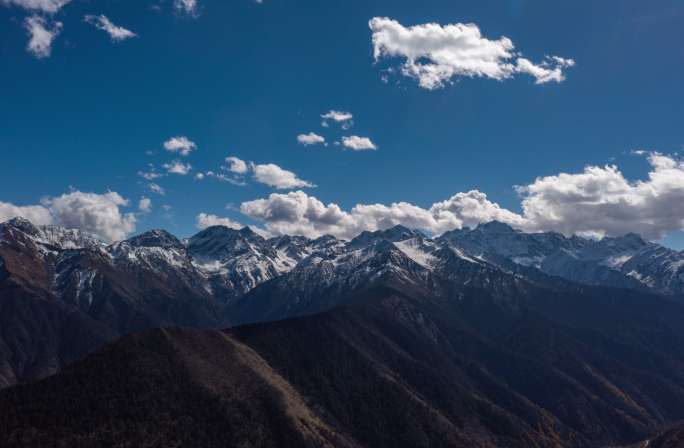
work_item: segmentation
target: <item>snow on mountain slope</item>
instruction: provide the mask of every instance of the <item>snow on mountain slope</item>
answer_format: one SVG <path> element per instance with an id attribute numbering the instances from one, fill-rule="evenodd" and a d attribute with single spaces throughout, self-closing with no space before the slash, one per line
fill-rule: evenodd
<path id="1" fill-rule="evenodd" d="M 420 284 L 435 276 L 466 285 L 484 287 L 503 278 L 495 270 L 529 279 L 530 269 L 538 271 L 543 277 L 533 276 L 535 281 L 546 281 L 544 275 L 556 276 L 578 283 L 653 291 L 665 294 L 684 294 L 684 254 L 644 241 L 634 234 L 597 241 L 574 236 L 569 238 L 557 233 L 524 233 L 499 222 L 483 224 L 474 229 L 455 230 L 433 239 L 401 225 L 374 232 L 363 232 L 348 242 L 325 236 L 314 240 L 299 236 L 282 236 L 266 239 L 247 228 L 239 230 L 218 226 L 208 228 L 183 241 L 162 230 L 154 230 L 108 246 L 80 232 L 52 226 L 37 227 L 25 220 L 18 219 L 0 225 L 0 259 L 24 284 L 41 287 L 46 292 L 88 310 L 101 307 L 98 297 L 111 288 L 127 302 L 144 304 L 152 300 L 148 296 L 178 300 L 179 294 L 191 301 L 209 301 L 220 307 L 238 300 L 260 285 L 287 276 L 282 283 L 290 289 L 320 291 L 326 288 L 339 292 L 389 276 L 409 284 Z M 33 266 L 29 271 L 22 265 Z"/>
<path id="2" fill-rule="evenodd" d="M 574 236 L 569 238 L 555 232 L 539 233 L 524 233 L 498 221 L 481 225 L 474 229 L 464 229 L 445 233 L 438 240 L 467 254 L 478 257 L 504 268 L 508 262 L 536 268 L 547 274 L 561 277 L 579 283 L 624 288 L 650 290 L 661 294 L 676 295 L 684 294 L 684 254 L 644 240 L 636 234 L 598 240 L 587 239 Z"/>

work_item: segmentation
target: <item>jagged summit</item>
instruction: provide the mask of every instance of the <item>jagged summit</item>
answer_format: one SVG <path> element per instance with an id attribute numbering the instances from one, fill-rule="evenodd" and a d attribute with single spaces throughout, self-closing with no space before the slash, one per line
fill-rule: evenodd
<path id="1" fill-rule="evenodd" d="M 684 254 L 646 241 L 635 233 L 596 240 L 576 236 L 568 237 L 556 232 L 526 233 L 503 222 L 495 221 L 481 224 L 473 229 L 466 228 L 447 232 L 437 238 L 429 238 L 419 231 L 400 225 L 376 231 L 364 231 L 347 243 L 328 234 L 314 240 L 303 236 L 284 235 L 267 239 L 248 227 L 237 229 L 221 226 L 208 227 L 183 242 L 167 231 L 159 229 L 148 231 L 124 241 L 107 246 L 86 233 L 54 226 L 36 226 L 26 219 L 16 218 L 1 225 L 1 238 L 7 241 L 23 238 L 39 245 L 41 253 L 88 248 L 109 254 L 115 264 L 124 258 L 128 265 L 137 263 L 153 270 L 157 262 L 185 270 L 184 277 L 200 276 L 192 283 L 205 284 L 204 289 L 214 294 L 220 293 L 230 301 L 260 284 L 290 271 L 299 265 L 318 266 L 320 262 L 338 260 L 346 253 L 374 246 L 381 242 L 375 249 L 395 247 L 421 266 L 432 268 L 446 246 L 461 259 L 478 263 L 485 262 L 507 271 L 515 270 L 518 265 L 578 283 L 647 290 L 667 294 L 684 294 Z"/>
<path id="2" fill-rule="evenodd" d="M 23 231 L 27 233 L 34 234 L 38 232 L 38 227 L 34 225 L 31 221 L 25 218 L 21 217 L 16 217 L 4 222 L 0 224 L 0 225 L 5 226 L 13 227 Z"/>
<path id="3" fill-rule="evenodd" d="M 604 245 L 609 245 L 620 246 L 626 248 L 640 248 L 648 245 L 649 243 L 644 240 L 641 236 L 635 233 L 628 233 L 624 235 L 617 237 L 607 237 L 598 241 Z"/>
<path id="4" fill-rule="evenodd" d="M 247 227 L 245 227 L 239 230 L 223 226 L 213 226 L 205 229 L 190 238 L 187 245 L 189 251 L 194 255 L 201 258 L 222 258 L 233 255 L 242 254 L 256 247 L 266 247 L 267 244 L 265 239 Z"/>
<path id="5" fill-rule="evenodd" d="M 480 224 L 473 230 L 488 233 L 516 233 L 520 232 L 508 224 L 502 222 L 500 221 L 494 220 L 489 222 Z"/>
<path id="6" fill-rule="evenodd" d="M 11 239 L 21 238 L 20 235 L 30 240 L 34 243 L 43 246 L 48 250 L 59 249 L 65 250 L 70 249 L 97 249 L 105 246 L 105 244 L 95 236 L 80 230 L 54 225 L 35 225 L 27 219 L 21 217 L 17 217 L 0 224 L 0 238 Z"/>
<path id="7" fill-rule="evenodd" d="M 159 247 L 161 248 L 182 247 L 183 245 L 179 239 L 170 233 L 162 229 L 155 229 L 143 233 L 128 240 L 128 243 L 135 247 Z"/>
<path id="8" fill-rule="evenodd" d="M 398 242 L 407 240 L 412 238 L 425 237 L 422 233 L 416 230 L 412 230 L 402 225 L 397 225 L 388 229 L 373 231 L 364 231 L 350 241 L 349 246 L 355 248 L 361 248 L 382 240 L 392 242 Z"/>

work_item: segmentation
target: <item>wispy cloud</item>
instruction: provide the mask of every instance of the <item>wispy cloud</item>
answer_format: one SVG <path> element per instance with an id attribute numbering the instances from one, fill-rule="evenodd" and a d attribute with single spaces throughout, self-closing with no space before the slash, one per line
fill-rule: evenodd
<path id="1" fill-rule="evenodd" d="M 331 121 L 340 125 L 345 130 L 350 128 L 353 124 L 353 114 L 349 112 L 339 111 L 335 110 L 331 110 L 326 113 L 321 115 L 322 121 L 321 125 L 328 128 Z"/>
<path id="2" fill-rule="evenodd" d="M 167 172 L 171 174 L 186 175 L 192 170 L 192 166 L 187 163 L 183 163 L 177 160 L 173 161 L 162 165 L 163 168 L 167 170 Z"/>
<path id="3" fill-rule="evenodd" d="M 94 26 L 98 29 L 106 32 L 110 37 L 113 42 L 118 42 L 132 38 L 137 37 L 137 34 L 123 27 L 115 25 L 104 15 L 85 15 L 84 21 Z"/>
<path id="4" fill-rule="evenodd" d="M 197 17 L 199 14 L 199 5 L 197 0 L 174 0 L 174 8 L 180 13 L 187 15 L 191 17 Z"/>
<path id="5" fill-rule="evenodd" d="M 0 4 L 7 6 L 14 6 L 23 8 L 28 10 L 52 14 L 57 12 L 66 5 L 72 1 L 70 0 L 0 0 Z"/>

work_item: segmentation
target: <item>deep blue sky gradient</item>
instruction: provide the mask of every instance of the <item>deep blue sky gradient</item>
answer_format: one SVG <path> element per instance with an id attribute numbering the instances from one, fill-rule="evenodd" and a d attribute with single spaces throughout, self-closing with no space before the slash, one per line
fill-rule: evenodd
<path id="1" fill-rule="evenodd" d="M 0 8 L 0 200 L 22 205 L 36 203 L 42 196 L 62 194 L 70 188 L 98 192 L 113 190 L 135 201 L 147 191 L 136 172 L 171 159 L 162 149 L 163 141 L 174 135 L 187 135 L 200 148 L 187 159 L 197 169 L 214 171 L 229 154 L 260 163 L 275 163 L 318 185 L 307 192 L 326 202 L 335 202 L 347 209 L 358 203 L 408 201 L 425 207 L 463 190 L 478 189 L 503 206 L 518 211 L 520 201 L 512 186 L 531 183 L 537 176 L 579 171 L 588 164 L 616 163 L 629 179 L 644 178 L 648 167 L 644 159 L 628 154 L 638 148 L 671 153 L 681 150 L 684 140 L 684 4 L 675 0 L 581 0 L 569 2 L 510 0 L 324 0 L 265 0 L 261 5 L 249 0 L 202 0 L 202 13 L 196 20 L 173 14 L 167 0 L 160 11 L 153 11 L 146 0 L 76 0 L 55 16 L 65 24 L 49 59 L 37 60 L 27 53 L 22 9 Z M 393 78 L 389 85 L 380 81 L 383 64 L 373 65 L 368 19 L 376 16 L 388 16 L 408 26 L 427 22 L 476 22 L 487 38 L 509 37 L 526 56 L 536 62 L 548 53 L 575 59 L 578 66 L 567 70 L 567 81 L 537 86 L 528 75 L 501 82 L 485 79 L 465 79 L 437 92 L 420 89 L 413 80 Z M 139 230 L 161 226 L 184 236 L 194 232 L 194 217 L 201 211 L 250 222 L 225 206 L 269 195 L 274 190 L 254 183 L 242 187 L 175 176 L 158 181 L 168 190 L 166 197 L 151 196 L 157 206 L 167 203 L 174 208 L 170 217 L 159 210 L 140 220 Z M 355 115 L 353 133 L 372 138 L 379 146 L 379 151 L 359 153 L 333 148 L 304 148 L 296 143 L 296 134 L 314 131 L 332 140 L 342 135 L 335 127 L 321 129 L 319 115 L 330 109 L 349 110 Z M 113 45 L 105 34 L 82 22 L 84 14 L 102 14 L 141 37 Z M 666 243 L 684 248 L 684 238 L 673 234 Z"/>

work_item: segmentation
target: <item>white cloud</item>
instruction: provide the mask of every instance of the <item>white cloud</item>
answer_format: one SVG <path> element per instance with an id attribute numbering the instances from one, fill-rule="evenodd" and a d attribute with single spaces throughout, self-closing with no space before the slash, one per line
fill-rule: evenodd
<path id="1" fill-rule="evenodd" d="M 165 189 L 159 185 L 155 183 L 151 183 L 147 185 L 149 186 L 147 187 L 151 190 L 150 191 L 156 194 L 163 196 L 165 195 Z"/>
<path id="2" fill-rule="evenodd" d="M 428 209 L 404 202 L 389 204 L 360 204 L 345 212 L 335 203 L 326 204 L 300 190 L 283 194 L 273 193 L 267 198 L 242 203 L 240 210 L 245 215 L 264 222 L 266 229 L 273 234 L 301 234 L 313 237 L 328 233 L 344 238 L 350 238 L 364 230 L 377 230 L 401 224 L 436 234 L 466 226 L 473 227 L 480 223 L 497 220 L 527 231 L 557 231 L 567 234 L 588 234 L 600 236 L 617 236 L 632 232 L 638 233 L 648 239 L 654 240 L 662 238 L 667 232 L 684 229 L 684 181 L 684 161 L 658 153 L 649 153 L 648 158 L 651 168 L 646 180 L 630 181 L 613 165 L 603 167 L 587 166 L 582 173 L 540 177 L 527 186 L 517 187 L 522 199 L 522 215 L 508 210 L 489 200 L 485 194 L 476 190 L 456 194 L 444 201 L 434 203 Z"/>
<path id="3" fill-rule="evenodd" d="M 154 168 L 150 169 L 152 170 L 146 172 L 140 171 L 139 170 L 138 175 L 146 180 L 152 180 L 160 178 L 165 176 L 165 174 L 156 172 Z"/>
<path id="4" fill-rule="evenodd" d="M 177 152 L 184 156 L 188 156 L 191 152 L 197 148 L 195 143 L 184 136 L 177 136 L 171 138 L 164 143 L 164 147 L 167 151 L 172 152 Z"/>
<path id="5" fill-rule="evenodd" d="M 24 26 L 28 33 L 30 38 L 27 47 L 28 51 L 38 58 L 48 58 L 51 54 L 53 42 L 60 33 L 63 27 L 61 22 L 54 22 L 51 27 L 47 24 L 47 20 L 42 17 L 34 15 L 25 19 Z"/>
<path id="6" fill-rule="evenodd" d="M 312 183 L 298 178 L 296 174 L 290 171 L 283 169 L 277 165 L 273 164 L 260 164 L 258 165 L 252 164 L 251 168 L 252 168 L 254 179 L 258 182 L 265 184 L 278 189 L 287 189 L 309 187 L 316 187 Z"/>
<path id="7" fill-rule="evenodd" d="M 76 191 L 54 198 L 48 198 L 42 202 L 48 207 L 57 224 L 70 228 L 77 228 L 98 236 L 107 241 L 115 241 L 123 239 L 135 230 L 136 218 L 133 213 L 122 213 L 120 208 L 128 205 L 128 201 L 115 192 L 109 192 L 104 194 L 86 193 Z"/>
<path id="8" fill-rule="evenodd" d="M 225 182 L 230 183 L 237 186 L 245 186 L 246 182 L 241 178 L 227 175 L 223 173 L 219 173 L 212 171 L 207 171 L 202 178 L 207 177 L 215 179 L 221 182 Z M 225 169 L 227 167 L 221 167 Z"/>
<path id="9" fill-rule="evenodd" d="M 30 10 L 52 14 L 58 12 L 63 7 L 68 4 L 72 0 L 0 0 L 0 4 L 7 6 L 15 6 Z"/>
<path id="10" fill-rule="evenodd" d="M 177 11 L 192 17 L 197 17 L 199 13 L 199 6 L 197 0 L 174 0 L 174 7 Z"/>
<path id="11" fill-rule="evenodd" d="M 311 187 L 316 187 L 312 183 L 298 178 L 296 174 L 271 163 L 267 164 L 256 164 L 252 162 L 247 162 L 239 158 L 230 156 L 225 159 L 229 166 L 223 166 L 222 169 L 234 174 L 230 176 L 222 173 L 216 173 L 212 171 L 206 171 L 205 176 L 217 179 L 223 182 L 229 182 L 235 185 L 242 186 L 246 185 L 243 176 L 251 172 L 255 181 L 279 189 L 287 189 Z"/>
<path id="12" fill-rule="evenodd" d="M 229 165 L 227 168 L 230 172 L 238 174 L 245 174 L 248 170 L 248 166 L 246 162 L 236 157 L 231 156 L 226 158 L 225 160 Z"/>
<path id="13" fill-rule="evenodd" d="M 85 22 L 91 24 L 97 28 L 108 33 L 113 42 L 118 42 L 135 37 L 137 37 L 137 34 L 123 27 L 114 25 L 105 15 L 86 15 L 84 18 Z"/>
<path id="14" fill-rule="evenodd" d="M 306 134 L 302 134 L 298 135 L 297 139 L 299 143 L 305 146 L 320 144 L 325 144 L 325 138 L 313 132 Z"/>
<path id="15" fill-rule="evenodd" d="M 22 217 L 29 220 L 36 225 L 47 225 L 53 223 L 53 218 L 48 208 L 42 205 L 18 206 L 10 203 L 0 202 L 0 223 L 18 217 Z"/>
<path id="16" fill-rule="evenodd" d="M 251 218 L 263 221 L 267 230 L 274 234 L 300 234 L 312 237 L 329 234 L 348 239 L 365 230 L 373 231 L 392 227 L 399 224 L 437 234 L 456 228 L 497 219 L 514 224 L 519 223 L 520 219 L 514 214 L 502 209 L 488 200 L 485 194 L 475 191 L 456 195 L 446 201 L 435 204 L 428 210 L 406 202 L 397 202 L 389 205 L 379 204 L 358 204 L 348 212 L 333 203 L 325 204 L 316 198 L 301 191 L 296 191 L 285 194 L 272 193 L 268 198 L 245 202 L 240 207 L 241 212 Z"/>
<path id="17" fill-rule="evenodd" d="M 443 87 L 457 77 L 483 77 L 501 81 L 512 77 L 519 72 L 533 76 L 538 84 L 550 82 L 560 82 L 565 79 L 563 69 L 574 65 L 574 60 L 552 56 L 546 57 L 542 63 L 534 64 L 516 51 L 513 42 L 505 36 L 493 41 L 483 36 L 477 24 L 465 24 L 459 23 L 444 25 L 430 23 L 407 27 L 389 18 L 375 17 L 368 23 L 371 29 L 375 60 L 378 61 L 382 58 L 402 58 L 406 61 L 400 66 L 400 71 L 403 75 L 416 79 L 421 87 L 430 90 Z"/>
<path id="18" fill-rule="evenodd" d="M 376 150 L 377 147 L 368 137 L 350 136 L 347 137 L 342 137 L 342 145 L 347 148 L 355 151 L 372 150 Z"/>
<path id="19" fill-rule="evenodd" d="M 223 226 L 234 229 L 240 229 L 244 227 L 243 225 L 239 223 L 228 218 L 222 217 L 212 214 L 201 213 L 196 216 L 196 227 L 199 229 L 205 229 L 209 227 L 216 226 Z"/>
<path id="20" fill-rule="evenodd" d="M 181 162 L 177 160 L 162 165 L 163 168 L 167 170 L 167 172 L 171 174 L 186 175 L 192 170 L 192 166 L 189 164 Z"/>
<path id="21" fill-rule="evenodd" d="M 324 128 L 329 126 L 329 121 L 335 122 L 341 125 L 344 130 L 349 129 L 353 124 L 353 114 L 349 112 L 339 111 L 335 110 L 331 110 L 327 113 L 320 115 L 323 120 L 321 124 Z"/>
<path id="22" fill-rule="evenodd" d="M 201 172 L 199 172 L 195 174 L 194 178 L 199 181 L 204 180 L 205 176 L 205 174 Z"/>
<path id="23" fill-rule="evenodd" d="M 151 211 L 152 207 L 152 200 L 144 196 L 140 198 L 138 206 L 139 211 L 143 213 L 148 213 Z"/>
<path id="24" fill-rule="evenodd" d="M 526 222 L 524 218 L 517 214 L 501 207 L 497 204 L 489 200 L 486 194 L 476 190 L 458 193 L 447 200 L 435 203 L 430 207 L 429 211 L 435 222 L 430 227 L 425 229 L 437 234 L 450 230 L 465 227 L 475 227 L 477 224 L 497 220 L 519 228 L 525 226 Z"/>
<path id="25" fill-rule="evenodd" d="M 20 207 L 12 204 L 0 202 L 0 222 L 19 216 L 26 218 L 39 225 L 54 224 L 66 227 L 79 229 L 99 237 L 109 242 L 123 239 L 135 230 L 136 218 L 134 213 L 122 213 L 121 208 L 128 206 L 129 202 L 116 192 L 108 192 L 104 194 L 88 193 L 73 191 L 57 197 L 51 197 L 43 199 L 40 205 L 35 205 Z"/>
<path id="26" fill-rule="evenodd" d="M 580 174 L 562 174 L 537 178 L 532 184 L 517 188 L 523 197 L 522 207 L 527 222 L 526 226 L 532 230 L 553 229 L 567 234 L 576 233 L 591 233 L 599 235 L 619 235 L 630 232 L 636 232 L 649 239 L 659 239 L 667 232 L 684 228 L 684 172 L 684 162 L 673 157 L 651 152 L 647 157 L 651 167 L 647 180 L 629 181 L 615 165 L 601 167 L 589 166 Z"/>

